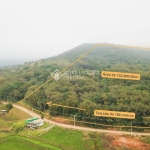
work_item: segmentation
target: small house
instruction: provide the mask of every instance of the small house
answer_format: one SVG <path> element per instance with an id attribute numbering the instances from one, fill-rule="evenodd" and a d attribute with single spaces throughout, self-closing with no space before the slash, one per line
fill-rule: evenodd
<path id="1" fill-rule="evenodd" d="M 7 110 L 1 110 L 1 113 L 6 114 L 7 112 Z"/>
<path id="2" fill-rule="evenodd" d="M 42 119 L 38 119 L 38 120 L 31 121 L 27 123 L 27 127 L 32 128 L 30 129 L 35 129 L 39 127 L 40 126 L 44 125 L 44 121 Z"/>
<path id="3" fill-rule="evenodd" d="M 26 120 L 25 121 L 26 125 L 30 122 L 35 121 L 33 120 L 38 120 L 40 118 L 30 118 Z"/>

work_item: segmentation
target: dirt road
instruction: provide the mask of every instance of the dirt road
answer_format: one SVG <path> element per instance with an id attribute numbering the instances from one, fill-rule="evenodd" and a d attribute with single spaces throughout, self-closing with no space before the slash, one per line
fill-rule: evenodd
<path id="1" fill-rule="evenodd" d="M 54 125 L 60 126 L 60 127 L 73 129 L 87 131 L 102 132 L 108 133 L 119 134 L 127 134 L 131 135 L 131 132 L 117 131 L 109 130 L 97 129 L 84 127 L 78 126 L 69 125 L 55 122 L 48 119 L 44 118 L 44 121 Z M 13 105 L 13 106 L 29 114 L 33 117 L 37 117 L 40 118 L 41 116 L 36 113 L 32 111 L 30 111 L 26 108 L 25 107 L 14 104 Z M 132 132 L 132 135 L 146 136 L 150 136 L 150 133 L 144 133 Z"/>

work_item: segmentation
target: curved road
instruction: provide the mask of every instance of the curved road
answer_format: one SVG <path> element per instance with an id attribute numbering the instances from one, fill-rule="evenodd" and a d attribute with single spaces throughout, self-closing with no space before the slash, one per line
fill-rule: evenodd
<path id="1" fill-rule="evenodd" d="M 132 132 L 118 131 L 109 130 L 97 129 L 84 127 L 78 126 L 69 125 L 55 122 L 48 119 L 44 118 L 44 121 L 49 123 L 55 125 L 65 128 L 80 130 L 87 131 L 102 132 L 108 133 L 119 134 L 126 134 L 133 135 L 146 136 L 150 136 L 150 133 L 142 133 L 134 132 L 130 133 Z M 14 104 L 13 105 L 14 107 L 19 109 L 27 113 L 33 117 L 37 117 L 39 118 L 42 117 L 38 114 L 32 111 L 30 111 L 26 108 L 25 107 Z"/>

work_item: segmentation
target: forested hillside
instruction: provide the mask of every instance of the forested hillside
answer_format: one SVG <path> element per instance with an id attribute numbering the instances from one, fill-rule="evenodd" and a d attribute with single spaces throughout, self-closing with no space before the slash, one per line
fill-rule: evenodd
<path id="1" fill-rule="evenodd" d="M 150 117 L 150 50 L 146 49 L 138 48 L 133 48 L 108 44 L 102 44 L 86 56 L 77 62 L 71 67 L 64 72 L 62 77 L 57 81 L 53 80 L 51 81 L 31 96 L 27 98 L 27 102 L 32 106 L 44 111 L 47 107 L 46 102 L 48 102 L 84 108 L 87 110 L 84 114 L 80 111 L 79 112 L 74 110 L 58 107 L 52 106 L 50 112 L 52 115 L 69 114 L 73 114 L 75 113 L 80 116 L 93 117 L 93 109 L 99 109 L 119 111 L 127 111 L 136 113 L 136 121 L 142 122 L 144 120 L 143 117 Z M 33 91 L 38 87 L 51 78 L 51 73 L 57 69 L 61 71 L 80 56 L 94 46 L 94 44 L 83 44 L 76 47 L 57 56 L 48 58 L 49 59 L 43 59 L 36 62 L 28 62 L 23 65 L 13 66 L 2 68 L 0 70 L 0 94 L 1 98 L 15 102 L 16 102 L 22 99 Z M 133 73 L 137 73 L 141 75 L 141 80 L 137 81 L 132 80 L 112 79 L 101 78 L 101 71 L 111 71 Z M 110 122 L 115 119 L 111 119 Z"/>

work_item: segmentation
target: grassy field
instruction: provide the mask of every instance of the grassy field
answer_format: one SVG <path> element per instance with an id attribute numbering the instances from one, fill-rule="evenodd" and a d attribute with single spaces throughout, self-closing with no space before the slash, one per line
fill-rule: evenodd
<path id="1" fill-rule="evenodd" d="M 19 129 L 23 128 L 25 124 L 25 119 L 30 118 L 31 116 L 16 108 L 12 108 L 8 113 L 4 114 L 0 114 L 0 131 L 10 131 L 14 130 L 17 131 Z M 4 104 L 0 104 L 0 110 L 3 109 L 5 109 L 5 105 Z"/>
<path id="2" fill-rule="evenodd" d="M 1 115 L 0 118 L 6 121 L 14 121 L 23 120 L 29 118 L 30 118 L 32 117 L 28 114 L 16 108 L 13 108 L 9 111 L 10 112 L 4 115 Z M 5 105 L 4 104 L 0 104 L 0 110 L 3 109 L 5 109 Z"/>
<path id="3" fill-rule="evenodd" d="M 20 136 L 8 136 L 0 140 L 0 149 L 3 150 L 10 150 L 8 149 L 15 150 L 60 150 L 60 149 L 44 142 L 42 142 L 38 140 L 31 138 L 24 137 Z"/>
<path id="4" fill-rule="evenodd" d="M 95 139 L 91 138 L 90 133 L 84 133 L 80 131 L 65 129 L 58 127 L 54 127 L 52 130 L 41 136 L 37 138 L 30 137 L 20 136 L 20 133 L 14 133 L 16 134 L 10 133 L 4 134 L 2 138 L 0 135 L 0 150 L 12 149 L 19 150 L 28 150 L 26 149 L 35 150 L 95 150 Z M 99 148 L 96 150 L 103 150 L 102 142 L 101 138 L 96 139 L 96 142 L 98 139 L 98 141 L 96 145 Z M 27 133 L 26 136 L 29 136 Z"/>
<path id="5" fill-rule="evenodd" d="M 25 126 L 25 119 L 30 118 L 31 118 L 31 116 L 16 108 L 12 108 L 7 114 L 0 114 L 0 150 L 7 150 L 11 149 L 12 150 L 28 150 L 26 149 L 33 150 L 60 150 L 60 149 L 51 145 L 46 143 L 47 142 L 42 142 L 38 139 L 33 138 L 31 135 L 37 135 L 37 133 L 41 133 L 43 129 L 49 126 L 49 124 L 46 124 L 38 130 L 34 130 L 26 129 Z M 0 110 L 3 109 L 5 109 L 5 105 L 4 104 L 0 104 Z M 29 136 L 31 137 L 26 137 Z"/>
<path id="6" fill-rule="evenodd" d="M 58 147 L 59 147 L 64 150 L 95 150 L 96 145 L 99 148 L 97 149 L 103 150 L 102 139 L 101 140 L 100 136 L 95 138 L 91 137 L 91 134 L 86 132 L 84 133 L 80 131 L 68 129 L 66 129 L 58 127 L 54 127 L 51 131 L 41 136 L 40 139 Z"/>
<path id="7" fill-rule="evenodd" d="M 46 149 L 53 150 L 83 150 L 103 150 L 103 142 L 101 136 L 93 137 L 93 135 L 89 132 L 83 132 L 75 130 L 61 128 L 56 126 L 46 133 L 42 135 L 40 133 L 45 132 L 43 128 L 48 128 L 46 127 L 51 126 L 50 124 L 46 124 L 42 127 L 38 129 L 34 130 L 30 130 L 30 129 L 24 127 L 25 123 L 25 119 L 32 117 L 16 108 L 12 108 L 7 114 L 3 115 L 0 116 L 0 150 L 6 149 L 25 150 L 29 149 L 32 150 L 48 150 Z M 5 109 L 5 105 L 4 104 L 0 104 L 0 109 Z"/>

